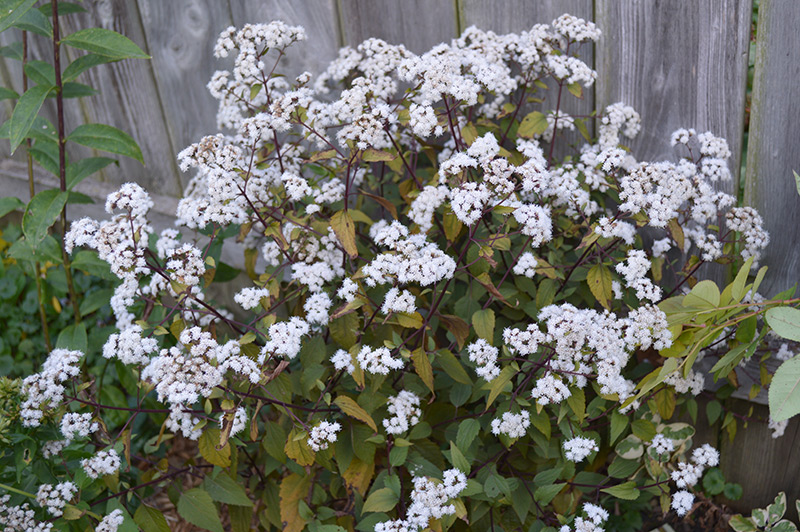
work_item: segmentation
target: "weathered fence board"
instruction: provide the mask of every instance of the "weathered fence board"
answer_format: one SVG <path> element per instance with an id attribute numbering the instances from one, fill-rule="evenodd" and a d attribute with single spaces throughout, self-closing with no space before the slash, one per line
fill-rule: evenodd
<path id="1" fill-rule="evenodd" d="M 500 2 L 489 0 L 460 0 L 459 5 L 460 10 L 459 19 L 462 30 L 472 25 L 484 30 L 493 31 L 500 34 L 530 30 L 536 24 L 549 24 L 560 15 L 567 13 L 588 20 L 593 20 L 593 0 L 547 0 L 534 2 L 523 0 L 507 0 Z M 595 109 L 594 87 L 584 89 L 582 99 L 577 99 L 562 88 L 562 103 L 560 109 L 567 114 L 574 116 L 587 116 Z M 574 144 L 579 147 L 585 140 L 576 132 L 564 135 L 563 141 L 557 140 L 557 153 L 561 155 L 574 154 L 574 150 L 569 150 L 568 146 Z M 558 92 L 551 79 L 550 87 L 544 94 L 543 109 L 550 110 L 557 108 Z M 593 66 L 594 54 L 592 44 L 583 44 L 579 56 L 588 66 Z M 591 133 L 593 129 L 593 121 L 587 121 L 587 125 Z"/>
<path id="2" fill-rule="evenodd" d="M 596 48 L 596 69 L 598 73 L 596 97 L 599 108 L 622 100 L 641 114 L 643 126 L 639 135 L 630 145 L 634 156 L 641 160 L 676 160 L 677 156 L 670 144 L 670 133 L 681 127 L 694 128 L 701 132 L 708 130 L 727 139 L 732 153 L 730 165 L 733 174 L 738 177 L 743 129 L 750 19 L 752 0 L 718 0 L 698 2 L 671 0 L 656 2 L 629 0 L 596 0 L 594 18 L 604 33 Z M 736 177 L 733 181 L 719 186 L 727 192 L 736 194 Z"/>
<path id="3" fill-rule="evenodd" d="M 138 0 L 137 3 L 156 82 L 167 127 L 170 135 L 173 158 L 177 152 L 203 136 L 215 133 L 217 102 L 205 88 L 213 73 L 222 67 L 212 56 L 211 51 L 220 32 L 233 23 L 228 3 L 214 0 L 177 0 L 166 2 L 159 0 Z"/>
<path id="4" fill-rule="evenodd" d="M 772 237 L 762 262 L 771 268 L 760 290 L 763 294 L 770 296 L 795 284 L 800 278 L 800 198 L 795 187 L 792 170 L 800 172 L 800 149 L 797 144 L 800 133 L 800 41 L 796 30 L 800 24 L 800 10 L 795 0 L 761 0 L 759 8 L 759 20 L 752 105 L 748 143 L 745 191 L 745 204 L 754 206 L 764 219 L 766 228 Z"/>
<path id="5" fill-rule="evenodd" d="M 452 0 L 410 0 L 399 2 L 392 0 L 339 0 L 340 13 L 344 42 L 354 47 L 369 37 L 380 38 L 392 44 L 403 44 L 414 53 L 422 53 L 442 42 L 448 42 L 458 35 L 455 4 Z"/>
<path id="6" fill-rule="evenodd" d="M 296 44 L 289 48 L 279 69 L 288 76 L 296 76 L 305 71 L 317 74 L 325 69 L 330 61 L 336 57 L 342 42 L 338 31 L 338 14 L 335 0 L 309 0 L 301 1 L 267 0 L 255 2 L 244 0 L 229 0 L 234 27 L 239 28 L 247 23 L 266 23 L 276 20 L 281 20 L 291 25 L 301 25 L 306 29 L 307 40 Z M 205 53 L 208 61 L 214 61 L 210 48 Z M 215 69 L 223 68 L 218 61 Z"/>

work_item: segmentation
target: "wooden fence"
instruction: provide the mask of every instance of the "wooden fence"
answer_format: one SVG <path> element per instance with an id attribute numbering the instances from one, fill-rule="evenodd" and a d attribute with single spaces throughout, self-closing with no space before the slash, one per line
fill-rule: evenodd
<path id="1" fill-rule="evenodd" d="M 94 70 L 85 81 L 102 91 L 101 95 L 84 100 L 79 111 L 70 105 L 67 128 L 88 121 L 106 122 L 130 132 L 142 146 L 146 167 L 127 159 L 100 175 L 100 191 L 123 181 L 135 180 L 162 197 L 178 197 L 187 179 L 177 168 L 175 153 L 202 136 L 215 132 L 216 103 L 204 87 L 214 71 L 228 66 L 212 58 L 211 50 L 219 32 L 228 26 L 279 19 L 306 27 L 308 41 L 292 48 L 285 61 L 286 73 L 320 72 L 344 44 L 356 45 L 367 37 L 378 37 L 419 52 L 454 37 L 471 24 L 495 32 L 518 32 L 567 12 L 597 22 L 604 35 L 584 58 L 599 72 L 596 84 L 572 110 L 583 113 L 621 100 L 635 107 L 642 116 L 643 130 L 631 146 L 637 159 L 675 159 L 669 140 L 671 132 L 682 126 L 725 136 L 731 146 L 734 181 L 723 186 L 734 195 L 743 157 L 743 134 L 747 114 L 745 102 L 751 35 L 752 0 L 164 0 L 86 0 L 87 14 L 66 18 L 64 32 L 91 26 L 110 28 L 127 35 L 152 56 L 152 61 L 123 61 Z M 771 267 L 762 290 L 769 295 L 795 284 L 800 264 L 800 203 L 791 170 L 800 170 L 800 6 L 795 0 L 761 0 L 755 55 L 755 70 L 744 181 L 744 203 L 758 208 L 773 239 L 762 261 Z M 766 503 L 780 488 L 800 497 L 800 463 L 796 443 L 800 426 L 795 419 L 782 439 L 772 442 L 765 425 L 750 423 L 730 448 L 725 468 L 731 478 L 745 484 L 745 498 L 738 505 L 743 508 Z M 5 161 L 0 168 L 0 190 L 13 190 L 16 163 Z M 18 65 L 0 63 L 3 84 L 19 90 Z M 706 428 L 703 440 L 727 439 L 717 428 Z M 731 408 L 747 415 L 748 405 L 730 404 Z M 49 49 L 33 47 L 33 54 L 49 54 Z M 174 200 L 158 203 L 174 206 Z"/>

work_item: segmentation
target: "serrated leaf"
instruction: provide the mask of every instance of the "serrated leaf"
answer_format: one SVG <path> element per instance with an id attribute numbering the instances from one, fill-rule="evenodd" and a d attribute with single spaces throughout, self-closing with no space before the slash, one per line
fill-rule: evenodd
<path id="1" fill-rule="evenodd" d="M 629 420 L 628 416 L 618 413 L 616 410 L 611 413 L 610 434 L 610 439 L 609 443 L 613 445 L 617 439 L 627 427 Z"/>
<path id="2" fill-rule="evenodd" d="M 393 509 L 396 505 L 399 499 L 398 495 L 389 488 L 381 488 L 371 493 L 365 502 L 362 511 L 365 512 L 387 512 Z"/>
<path id="3" fill-rule="evenodd" d="M 150 59 L 150 57 L 141 48 L 128 38 L 114 31 L 102 28 L 90 28 L 77 31 L 61 39 L 61 43 L 80 49 L 117 60 L 132 58 Z"/>
<path id="4" fill-rule="evenodd" d="M 458 469 L 465 474 L 469 474 L 471 470 L 470 463 L 455 443 L 451 441 L 450 444 L 450 461 L 454 467 Z"/>
<path id="5" fill-rule="evenodd" d="M 29 131 L 32 127 L 42 105 L 52 87 L 44 85 L 36 85 L 24 93 L 19 99 L 13 111 L 9 124 L 9 139 L 11 146 L 11 153 L 13 154 L 17 148 L 28 135 Z"/>
<path id="6" fill-rule="evenodd" d="M 62 78 L 65 83 L 75 80 L 80 74 L 87 70 L 99 65 L 115 61 L 115 59 L 100 55 L 89 53 L 79 57 L 67 66 L 62 75 Z"/>
<path id="7" fill-rule="evenodd" d="M 445 350 L 440 350 L 437 355 L 436 358 L 440 365 L 447 375 L 457 382 L 469 385 L 473 385 L 472 381 L 464 368 L 457 358 L 449 351 Z"/>
<path id="8" fill-rule="evenodd" d="M 356 258 L 358 254 L 355 237 L 355 227 L 354 222 L 350 214 L 346 211 L 342 210 L 334 214 L 330 219 L 330 226 L 345 250 L 351 258 Z"/>
<path id="9" fill-rule="evenodd" d="M 199 527 L 212 532 L 224 532 L 217 509 L 210 495 L 204 490 L 200 488 L 193 488 L 183 493 L 178 501 L 177 510 L 180 515 L 187 521 Z"/>
<path id="10" fill-rule="evenodd" d="M 49 19 L 43 13 L 36 9 L 31 9 L 17 19 L 13 26 L 21 30 L 31 32 L 47 38 L 52 38 L 52 25 Z"/>
<path id="11" fill-rule="evenodd" d="M 223 446 L 218 449 L 220 442 L 220 438 L 221 434 L 219 429 L 215 427 L 211 427 L 206 429 L 200 437 L 198 442 L 198 446 L 201 456 L 210 463 L 222 467 L 229 467 L 231 464 L 231 450 L 230 445 L 227 441 Z"/>
<path id="12" fill-rule="evenodd" d="M 142 504 L 137 509 L 133 517 L 134 522 L 145 532 L 170 532 L 169 526 L 162 512 L 155 508 Z"/>
<path id="13" fill-rule="evenodd" d="M 767 322 L 774 332 L 783 338 L 795 341 L 800 341 L 800 309 L 789 307 L 776 307 L 767 310 L 766 315 Z"/>
<path id="14" fill-rule="evenodd" d="M 610 309 L 610 303 L 613 299 L 612 282 L 612 275 L 610 269 L 601 264 L 592 267 L 587 274 L 587 283 L 592 293 L 600 304 L 606 309 Z"/>
<path id="15" fill-rule="evenodd" d="M 204 481 L 204 487 L 213 500 L 231 505 L 251 507 L 253 504 L 242 486 L 225 473 L 221 473 L 215 477 L 207 476 Z"/>
<path id="16" fill-rule="evenodd" d="M 23 232 L 28 240 L 35 246 L 39 244 L 47 235 L 48 230 L 53 224 L 59 216 L 66 203 L 68 196 L 68 192 L 62 192 L 56 189 L 48 189 L 37 194 L 30 202 L 23 217 L 22 226 Z"/>
<path id="17" fill-rule="evenodd" d="M 66 140 L 85 146 L 107 152 L 114 153 L 132 158 L 144 164 L 142 153 L 140 148 L 133 138 L 123 131 L 111 126 L 103 124 L 84 124 L 77 127 L 68 135 Z"/>
<path id="18" fill-rule="evenodd" d="M 355 401 L 349 397 L 340 394 L 333 402 L 347 415 L 365 423 L 374 431 L 377 432 L 377 426 L 371 416 Z"/>
<path id="19" fill-rule="evenodd" d="M 306 432 L 298 428 L 293 428 L 289 434 L 286 443 L 284 447 L 284 451 L 288 457 L 302 466 L 309 466 L 313 464 L 315 460 L 315 453 L 309 446 L 307 442 L 308 436 Z"/>
<path id="20" fill-rule="evenodd" d="M 534 495 L 534 499 L 541 504 L 546 505 L 550 503 L 561 490 L 563 490 L 566 484 L 553 484 L 555 485 L 543 486 L 539 487 L 535 490 Z"/>
<path id="21" fill-rule="evenodd" d="M 768 397 L 769 401 L 770 416 L 775 422 L 786 420 L 800 412 L 800 354 L 782 363 L 773 376 L 769 389 Z"/>

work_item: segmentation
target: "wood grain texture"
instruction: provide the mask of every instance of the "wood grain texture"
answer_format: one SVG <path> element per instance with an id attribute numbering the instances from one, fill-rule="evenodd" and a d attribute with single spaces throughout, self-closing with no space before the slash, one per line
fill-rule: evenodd
<path id="1" fill-rule="evenodd" d="M 206 85 L 215 71 L 223 69 L 226 65 L 214 58 L 212 51 L 219 33 L 233 23 L 228 3 L 215 0 L 175 0 L 168 2 L 160 0 L 137 0 L 148 48 L 151 55 L 154 75 L 164 112 L 164 119 L 170 134 L 172 149 L 175 154 L 204 135 L 214 134 L 217 130 L 216 123 L 217 102 L 208 92 Z"/>
<path id="2" fill-rule="evenodd" d="M 745 191 L 745 204 L 755 207 L 764 218 L 765 226 L 771 237 L 771 241 L 764 254 L 762 262 L 770 267 L 760 291 L 764 295 L 770 296 L 795 284 L 800 278 L 800 200 L 796 190 L 792 170 L 800 172 L 800 150 L 798 146 L 800 131 L 800 40 L 797 36 L 797 28 L 800 23 L 800 10 L 794 0 L 762 0 L 759 9 L 759 22 L 748 146 Z"/>
<path id="3" fill-rule="evenodd" d="M 503 34 L 530 30 L 535 24 L 549 24 L 561 15 L 567 13 L 586 20 L 593 20 L 593 0 L 544 0 L 540 1 L 520 0 L 504 0 L 499 2 L 491 0 L 459 0 L 459 19 L 462 30 L 473 25 L 481 29 Z M 595 108 L 594 87 L 584 88 L 582 100 L 576 98 L 563 89 L 560 109 L 570 115 L 589 115 Z M 578 148 L 586 141 L 576 132 L 572 132 L 556 139 L 556 156 L 563 156 L 577 153 L 568 146 L 573 145 Z M 544 94 L 543 110 L 555 110 L 558 100 L 558 92 L 552 79 L 545 80 L 550 87 Z M 586 43 L 581 46 L 578 56 L 591 68 L 594 64 L 594 52 L 592 43 Z M 594 127 L 593 121 L 587 121 L 588 132 L 593 133 Z"/>
<path id="4" fill-rule="evenodd" d="M 155 80 L 152 63 L 148 60 L 125 60 L 119 62 L 103 65 L 82 74 L 80 80 L 101 90 L 101 94 L 81 100 L 84 115 L 81 121 L 67 117 L 67 132 L 81 123 L 105 123 L 126 131 L 140 144 L 146 167 L 136 161 L 123 157 L 119 157 L 119 167 L 111 166 L 102 172 L 103 178 L 113 183 L 136 182 L 156 194 L 176 196 L 183 192 L 176 160 L 176 154 L 164 118 L 164 108 Z M 82 3 L 89 13 L 62 17 L 63 35 L 83 28 L 100 27 L 113 30 L 123 34 L 149 53 L 137 6 L 134 2 L 127 2 L 104 0 L 92 0 Z M 72 60 L 81 53 L 65 47 L 65 55 Z"/>
<path id="5" fill-rule="evenodd" d="M 748 0 L 713 0 L 698 2 L 667 0 L 656 2 L 636 0 L 597 0 L 595 6 L 596 22 L 604 32 L 596 47 L 596 68 L 598 75 L 596 86 L 597 103 L 599 108 L 620 101 L 633 106 L 642 116 L 642 132 L 629 144 L 638 160 L 677 160 L 677 154 L 670 145 L 671 132 L 683 127 L 712 132 L 727 139 L 733 155 L 729 161 L 734 180 L 719 187 L 735 195 L 735 184 L 739 171 L 743 127 L 749 35 L 752 1 Z"/>
<path id="6" fill-rule="evenodd" d="M 367 38 L 374 37 L 382 39 L 391 44 L 403 44 L 413 53 L 422 53 L 443 42 L 448 43 L 458 35 L 455 3 L 451 0 L 407 0 L 400 2 L 393 0 L 339 0 L 339 6 L 344 39 L 345 44 L 355 47 Z"/>
<path id="7" fill-rule="evenodd" d="M 776 439 L 771 438 L 772 432 L 765 422 L 749 421 L 746 427 L 741 419 L 737 419 L 737 430 L 735 439 L 731 442 L 725 429 L 721 429 L 720 440 L 721 461 L 720 466 L 727 482 L 741 483 L 743 489 L 743 497 L 737 501 L 725 501 L 732 509 L 749 515 L 752 508 L 762 508 L 771 503 L 778 492 L 785 491 L 789 502 L 785 517 L 797 523 L 798 516 L 795 509 L 794 501 L 800 497 L 800 451 L 797 443 L 800 436 L 800 416 L 790 420 L 783 436 Z M 768 407 L 755 404 L 751 414 L 752 403 L 732 399 L 725 402 L 725 407 L 736 413 L 757 419 L 768 419 Z M 703 418 L 702 412 L 698 417 Z"/>
<path id="8" fill-rule="evenodd" d="M 255 2 L 247 0 L 230 0 L 230 8 L 234 26 L 238 28 L 247 23 L 268 23 L 274 20 L 281 20 L 291 25 L 299 25 L 305 28 L 308 40 L 291 45 L 277 70 L 288 76 L 290 80 L 304 71 L 308 71 L 315 75 L 323 71 L 331 60 L 336 57 L 342 41 L 339 34 L 338 14 L 335 0 L 305 0 L 301 1 L 267 0 Z"/>

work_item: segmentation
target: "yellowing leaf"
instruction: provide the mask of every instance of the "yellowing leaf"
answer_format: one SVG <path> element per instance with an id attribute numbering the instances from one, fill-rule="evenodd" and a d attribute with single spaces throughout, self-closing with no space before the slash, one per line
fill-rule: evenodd
<path id="1" fill-rule="evenodd" d="M 299 502 L 308 495 L 308 491 L 311 483 L 311 477 L 302 477 L 296 474 L 291 474 L 283 479 L 281 483 L 279 492 L 280 502 L 280 517 L 284 524 L 283 532 L 300 532 L 305 529 L 306 520 L 300 515 L 299 508 Z"/>
<path id="2" fill-rule="evenodd" d="M 439 315 L 439 319 L 448 331 L 453 334 L 460 350 L 462 349 L 469 335 L 469 325 L 463 320 L 460 317 L 452 315 Z"/>
<path id="3" fill-rule="evenodd" d="M 306 466 L 314 464 L 315 454 L 308 445 L 307 440 L 307 434 L 299 428 L 293 428 L 288 437 L 284 447 L 284 451 L 288 457 L 302 466 Z"/>
<path id="4" fill-rule="evenodd" d="M 398 495 L 389 488 L 383 488 L 375 491 L 367 498 L 362 509 L 362 512 L 386 512 L 392 510 L 395 506 L 399 499 Z"/>
<path id="5" fill-rule="evenodd" d="M 495 325 L 495 315 L 493 309 L 483 309 L 475 312 L 472 316 L 472 323 L 475 331 L 481 339 L 482 338 L 491 344 L 493 342 Z"/>
<path id="6" fill-rule="evenodd" d="M 221 434 L 219 428 L 213 427 L 205 430 L 199 439 L 198 446 L 202 457 L 210 463 L 222 467 L 227 467 L 231 465 L 231 451 L 230 444 L 226 442 L 224 445 L 219 448 Z"/>
<path id="7" fill-rule="evenodd" d="M 347 211 L 339 211 L 332 216 L 330 220 L 330 225 L 343 247 L 350 257 L 354 258 L 358 255 L 355 237 L 355 227 L 353 219 Z"/>
<path id="8" fill-rule="evenodd" d="M 531 138 L 537 135 L 540 135 L 546 131 L 548 126 L 546 116 L 542 113 L 538 111 L 533 111 L 526 116 L 521 122 L 517 132 L 518 136 L 525 138 Z"/>
<path id="9" fill-rule="evenodd" d="M 490 391 L 487 401 L 486 409 L 488 409 L 492 403 L 502 391 L 506 385 L 510 382 L 517 372 L 512 366 L 505 366 L 498 376 L 487 384 L 488 388 Z"/>
<path id="10" fill-rule="evenodd" d="M 373 148 L 369 148 L 363 152 L 362 156 L 362 160 L 366 162 L 386 162 L 394 159 L 398 156 L 387 151 L 379 150 Z"/>
<path id="11" fill-rule="evenodd" d="M 346 415 L 363 422 L 367 424 L 373 431 L 377 432 L 377 426 L 371 416 L 359 405 L 351 398 L 340 394 L 334 401 L 334 402 Z"/>
<path id="12" fill-rule="evenodd" d="M 370 484 L 372 477 L 374 473 L 375 465 L 374 461 L 364 462 L 357 458 L 353 458 L 347 470 L 344 472 L 343 477 L 348 485 L 360 492 L 362 495 L 366 493 Z"/>
<path id="13" fill-rule="evenodd" d="M 612 285 L 612 275 L 609 269 L 601 263 L 591 268 L 587 274 L 587 282 L 592 293 L 600 304 L 606 309 L 610 309 L 610 302 L 613 298 Z"/>
<path id="14" fill-rule="evenodd" d="M 424 349 L 421 348 L 416 350 L 412 354 L 412 361 L 417 374 L 432 393 L 434 393 L 434 383 L 433 372 L 431 364 L 427 354 Z"/>

